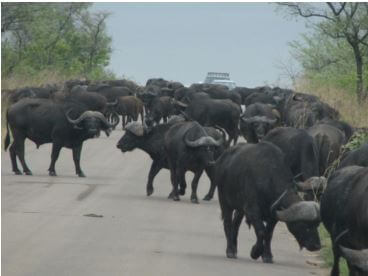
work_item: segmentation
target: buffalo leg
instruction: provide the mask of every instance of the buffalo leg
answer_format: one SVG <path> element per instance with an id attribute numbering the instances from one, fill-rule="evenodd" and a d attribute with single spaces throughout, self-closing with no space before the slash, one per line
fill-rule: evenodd
<path id="1" fill-rule="evenodd" d="M 252 248 L 251 252 L 251 256 L 253 259 L 257 259 L 263 254 L 264 248 L 263 243 L 264 245 L 265 231 L 265 227 L 263 222 L 261 219 L 261 214 L 257 206 L 251 206 L 253 207 L 248 207 L 244 208 L 245 214 L 250 223 L 253 225 L 257 239 L 256 243 Z"/>
<path id="2" fill-rule="evenodd" d="M 198 202 L 197 191 L 198 183 L 201 176 L 203 172 L 203 170 L 202 170 L 195 172 L 195 174 L 191 184 L 192 189 L 191 200 L 192 203 L 200 203 Z"/>
<path id="3" fill-rule="evenodd" d="M 153 181 L 155 177 L 162 168 L 162 166 L 157 162 L 153 161 L 153 162 L 151 165 L 151 166 L 148 177 L 148 182 L 146 188 L 147 196 L 149 196 L 153 194 L 154 190 L 153 185 Z"/>
<path id="4" fill-rule="evenodd" d="M 12 145 L 9 151 L 10 151 L 10 155 L 12 159 L 13 171 L 17 174 L 21 174 L 17 166 L 16 157 L 17 155 L 19 159 L 23 168 L 24 173 L 27 175 L 32 175 L 32 173 L 28 167 L 25 161 L 25 157 L 24 147 L 25 137 L 21 134 L 13 131 L 14 140 Z M 13 163 L 13 159 L 14 157 L 14 161 Z"/>
<path id="5" fill-rule="evenodd" d="M 183 195 L 181 196 L 185 195 L 186 188 L 187 186 L 185 177 L 185 173 L 180 176 L 179 187 L 179 195 Z"/>
<path id="6" fill-rule="evenodd" d="M 264 263 L 271 263 L 273 262 L 273 258 L 271 250 L 271 242 L 273 234 L 274 228 L 276 225 L 277 221 L 275 220 L 271 220 L 266 223 L 266 229 L 264 241 L 264 251 L 262 255 L 262 259 Z"/>
<path id="7" fill-rule="evenodd" d="M 17 157 L 16 151 L 16 147 L 14 142 L 13 142 L 9 149 L 10 159 L 11 157 L 12 168 L 13 172 L 17 175 L 21 175 L 22 174 L 18 167 L 17 162 L 16 156 Z"/>
<path id="8" fill-rule="evenodd" d="M 126 122 L 125 119 L 126 121 L 126 116 L 124 115 L 122 115 L 122 128 L 124 131 Z"/>
<path id="9" fill-rule="evenodd" d="M 227 258 L 236 258 L 237 256 L 236 249 L 233 242 L 234 241 L 232 235 L 232 222 L 233 210 L 227 207 L 223 206 L 221 206 L 223 219 L 224 230 L 227 242 L 226 254 Z"/>
<path id="10" fill-rule="evenodd" d="M 60 151 L 62 147 L 61 145 L 57 143 L 53 143 L 51 157 L 51 161 L 49 169 L 49 175 L 52 176 L 56 176 L 55 168 L 55 164 L 58 158 Z"/>
<path id="11" fill-rule="evenodd" d="M 144 125 L 144 114 L 143 109 L 141 113 L 140 112 L 141 117 L 142 125 Z"/>
<path id="12" fill-rule="evenodd" d="M 78 146 L 80 147 L 76 147 L 72 149 L 74 163 L 75 163 L 76 174 L 80 177 L 85 177 L 85 175 L 81 169 L 80 164 L 80 159 L 82 147 L 82 145 Z"/>
<path id="13" fill-rule="evenodd" d="M 179 201 L 180 200 L 178 192 L 178 171 L 175 167 L 171 167 L 170 165 L 170 173 L 171 181 L 173 188 L 172 192 L 170 193 L 169 198 L 171 198 L 175 201 Z"/>
<path id="14" fill-rule="evenodd" d="M 215 189 L 216 189 L 215 180 L 214 182 L 212 178 L 213 172 L 214 174 L 213 168 L 208 168 L 205 170 L 207 175 L 210 180 L 210 188 L 207 194 L 203 199 L 204 200 L 208 201 L 212 199 L 214 195 Z"/>
<path id="15" fill-rule="evenodd" d="M 232 231 L 231 235 L 235 258 L 237 255 L 237 242 L 239 230 L 242 220 L 244 216 L 244 212 L 242 211 L 235 210 L 234 215 L 234 217 L 232 221 L 232 227 L 231 231 Z"/>

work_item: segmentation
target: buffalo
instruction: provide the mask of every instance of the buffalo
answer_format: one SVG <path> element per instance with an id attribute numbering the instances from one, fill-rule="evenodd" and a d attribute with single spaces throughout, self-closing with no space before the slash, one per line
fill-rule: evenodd
<path id="1" fill-rule="evenodd" d="M 108 135 L 111 130 L 111 126 L 106 120 L 102 113 L 90 110 L 84 105 L 72 103 L 55 103 L 51 100 L 39 99 L 23 99 L 10 107 L 7 112 L 7 133 L 5 141 L 5 151 L 10 143 L 9 126 L 14 140 L 11 145 L 9 151 L 12 164 L 12 168 L 15 174 L 22 174 L 18 168 L 16 157 L 18 157 L 22 165 L 24 173 L 28 175 L 32 174 L 25 161 L 24 154 L 24 144 L 26 137 L 34 142 L 38 147 L 43 144 L 48 143 L 53 143 L 52 147 L 51 162 L 49 168 L 49 176 L 56 176 L 55 165 L 62 147 L 72 148 L 73 154 L 73 159 L 75 164 L 76 174 L 81 177 L 85 176 L 80 166 L 80 158 L 83 142 L 98 135 L 101 129 Z"/>
<path id="2" fill-rule="evenodd" d="M 115 106 L 116 113 L 122 116 L 122 128 L 125 129 L 125 127 L 126 123 L 132 121 L 130 120 L 137 121 L 139 115 L 141 115 L 142 124 L 144 119 L 143 107 L 143 103 L 138 97 L 132 96 L 125 96 L 118 98 L 118 102 L 116 108 Z"/>
<path id="3" fill-rule="evenodd" d="M 258 143 L 270 130 L 274 128 L 279 118 L 273 109 L 268 105 L 260 103 L 256 103 L 248 106 L 245 112 L 241 115 L 240 122 L 240 130 L 247 142 L 252 143 Z"/>
<path id="4" fill-rule="evenodd" d="M 368 167 L 348 166 L 336 171 L 330 176 L 327 186 L 321 199 L 321 218 L 323 223 L 331 237 L 332 247 L 334 258 L 333 265 L 330 276 L 339 276 L 339 258 L 344 255 L 347 260 L 350 275 L 359 276 L 367 275 L 368 270 L 367 255 L 361 249 L 368 249 L 368 200 Z"/>
<path id="5" fill-rule="evenodd" d="M 293 176 L 290 168 L 284 164 L 284 155 L 279 148 L 269 142 L 261 142 L 257 144 L 247 144 L 241 143 L 226 150 L 216 162 L 214 180 L 218 190 L 219 201 L 222 213 L 225 234 L 227 242 L 226 254 L 228 258 L 237 258 L 237 240 L 240 224 L 245 215 L 248 226 L 253 226 L 256 234 L 257 240 L 251 251 L 251 257 L 257 260 L 261 255 L 264 263 L 273 263 L 273 257 L 271 251 L 271 241 L 274 228 L 278 221 L 286 222 L 288 229 L 294 236 L 301 247 L 311 251 L 319 250 L 321 246 L 317 228 L 319 224 L 319 207 L 317 203 L 309 201 L 302 201 L 294 188 Z"/>
<path id="6" fill-rule="evenodd" d="M 205 126 L 216 126 L 220 127 L 226 131 L 229 137 L 227 142 L 228 146 L 233 141 L 236 145 L 239 133 L 238 127 L 241 110 L 240 106 L 230 100 L 203 99 L 201 100 L 191 102 L 185 110 L 183 114 L 187 119 L 196 121 Z"/>
<path id="7" fill-rule="evenodd" d="M 196 194 L 199 179 L 203 173 L 204 169 L 214 164 L 214 156 L 215 148 L 221 146 L 224 142 L 222 138 L 216 140 L 208 134 L 206 130 L 197 122 L 180 122 L 173 125 L 165 134 L 165 149 L 168 161 L 173 189 L 169 197 L 176 201 L 180 200 L 179 195 L 184 195 L 186 187 L 185 180 L 185 172 L 189 170 L 195 174 L 191 185 L 192 189 L 191 200 L 194 203 L 198 203 L 197 192 Z"/>
<path id="8" fill-rule="evenodd" d="M 354 165 L 358 166 L 367 167 L 368 167 L 368 143 L 365 143 L 358 148 L 349 152 L 344 155 L 338 166 L 338 169 L 341 168 Z"/>
<path id="9" fill-rule="evenodd" d="M 345 135 L 342 131 L 335 127 L 330 125 L 324 124 L 317 124 L 307 129 L 308 134 L 314 139 L 316 144 L 319 158 L 319 175 L 325 175 L 328 169 L 333 163 L 333 162 L 339 158 L 342 146 L 346 143 L 346 139 Z"/>
<path id="10" fill-rule="evenodd" d="M 148 181 L 146 187 L 147 196 L 150 196 L 154 192 L 153 182 L 155 177 L 162 168 L 169 169 L 169 166 L 167 154 L 165 150 L 165 137 L 166 133 L 175 122 L 170 119 L 170 123 L 157 125 L 151 128 L 145 126 L 138 123 L 131 123 L 127 125 L 125 134 L 121 138 L 116 147 L 123 152 L 131 151 L 137 148 L 142 150 L 149 154 L 152 160 L 152 162 L 148 177 Z M 211 127 L 205 127 L 206 132 L 213 138 L 216 140 L 224 139 L 218 131 Z M 214 158 L 218 158 L 224 150 L 224 144 L 215 149 Z M 210 190 L 203 200 L 210 200 L 213 196 L 215 187 L 211 185 Z M 206 168 L 206 173 L 211 180 L 212 174 L 211 167 Z M 176 122 L 181 122 L 184 118 L 175 117 Z M 186 187 L 185 182 L 182 186 Z"/>
<path id="11" fill-rule="evenodd" d="M 289 127 L 279 127 L 271 130 L 263 139 L 263 141 L 271 142 L 282 150 L 285 155 L 285 162 L 290 168 L 296 180 L 305 182 L 310 179 L 309 184 L 311 186 L 304 185 L 302 189 L 305 192 L 304 199 L 311 200 L 316 197 L 319 198 L 323 190 L 326 180 L 324 177 L 319 177 L 319 158 L 317 146 L 313 138 L 308 134 L 306 130 Z"/>

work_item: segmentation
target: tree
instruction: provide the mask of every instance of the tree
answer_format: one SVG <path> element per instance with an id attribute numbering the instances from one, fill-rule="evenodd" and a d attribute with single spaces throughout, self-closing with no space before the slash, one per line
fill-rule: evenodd
<path id="1" fill-rule="evenodd" d="M 2 3 L 2 73 L 4 77 L 14 73 L 35 73 L 46 69 L 52 69 L 67 75 L 82 74 L 86 75 L 96 72 L 102 73 L 109 62 L 111 51 L 111 38 L 107 35 L 105 22 L 109 14 L 103 13 L 91 14 L 89 10 L 91 4 L 87 3 Z"/>
<path id="2" fill-rule="evenodd" d="M 318 18 L 318 21 L 311 22 L 316 31 L 336 41 L 342 40 L 346 42 L 353 51 L 355 63 L 356 81 L 356 91 L 358 102 L 360 103 L 368 97 L 368 90 L 364 88 L 364 83 L 363 72 L 365 64 L 365 60 L 363 58 L 368 46 L 368 3 L 358 2 L 353 3 L 351 2 L 347 3 L 343 2 L 337 3 L 326 3 L 326 5 L 305 3 L 279 3 L 279 5 L 287 7 L 289 12 L 293 15 L 308 18 Z"/>

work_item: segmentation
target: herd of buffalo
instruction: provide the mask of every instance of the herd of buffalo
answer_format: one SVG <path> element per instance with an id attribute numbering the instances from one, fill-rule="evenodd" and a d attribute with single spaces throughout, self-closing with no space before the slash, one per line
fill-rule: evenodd
<path id="1" fill-rule="evenodd" d="M 24 155 L 24 142 L 27 137 L 38 147 L 45 143 L 52 143 L 51 163 L 48 170 L 51 176 L 56 176 L 55 164 L 62 146 L 72 149 L 76 173 L 80 178 L 85 176 L 80 164 L 80 159 L 83 142 L 89 138 L 98 137 L 102 129 L 107 135 L 121 122 L 125 132 L 116 145 L 123 153 L 139 148 L 151 156 L 152 161 L 146 186 L 147 197 L 154 193 L 154 178 L 162 168 L 169 169 L 172 187 L 169 197 L 177 202 L 186 192 L 185 172 L 192 171 L 194 175 L 191 185 L 191 201 L 198 204 L 197 185 L 204 170 L 212 183 L 204 200 L 211 200 L 217 187 L 227 245 L 226 252 L 227 258 L 236 258 L 238 230 L 244 217 L 248 225 L 254 228 L 257 240 L 250 252 L 252 259 L 262 258 L 264 263 L 272 263 L 271 242 L 274 228 L 278 221 L 285 222 L 289 231 L 296 239 L 300 247 L 312 251 L 319 250 L 321 246 L 317 229 L 321 220 L 331 236 L 334 259 L 331 276 L 339 275 L 339 258 L 344 257 L 347 261 L 351 276 L 368 275 L 368 143 L 350 152 L 343 146 L 358 132 L 365 131 L 340 120 L 338 111 L 314 96 L 287 89 L 264 87 L 251 88 L 239 87 L 232 90 L 220 85 L 196 84 L 186 87 L 179 83 L 158 78 L 148 80 L 144 87 L 127 80 L 113 80 L 94 82 L 84 80 L 72 80 L 65 82 L 62 86 L 26 87 L 9 92 L 6 116 L 7 134 L 5 140 L 5 151 L 8 146 L 14 174 L 22 174 L 17 165 L 18 158 L 26 175 L 33 174 L 26 163 Z M 247 143 L 238 143 L 239 134 L 243 136 Z"/>

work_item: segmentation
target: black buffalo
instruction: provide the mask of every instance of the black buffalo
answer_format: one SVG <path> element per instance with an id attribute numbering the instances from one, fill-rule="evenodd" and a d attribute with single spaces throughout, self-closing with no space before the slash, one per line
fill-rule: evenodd
<path id="1" fill-rule="evenodd" d="M 169 169 L 169 165 L 166 151 L 165 150 L 165 142 L 164 138 L 166 133 L 174 123 L 170 119 L 170 123 L 157 125 L 151 128 L 148 128 L 138 123 L 132 123 L 127 126 L 125 134 L 121 138 L 116 146 L 123 152 L 131 151 L 137 148 L 142 150 L 149 154 L 152 160 L 151 167 L 148 176 L 148 180 L 146 188 L 147 196 L 149 196 L 154 192 L 153 182 L 155 177 L 162 168 Z M 224 139 L 218 131 L 211 127 L 205 127 L 206 133 L 216 140 Z M 224 144 L 215 149 L 214 156 L 215 159 L 219 157 L 224 150 Z M 213 196 L 215 187 L 211 185 L 210 190 L 203 200 L 210 200 Z M 207 167 L 206 172 L 210 180 L 213 172 L 211 167 Z M 182 186 L 186 187 L 185 181 Z M 176 121 L 183 121 L 180 119 Z"/>
<path id="2" fill-rule="evenodd" d="M 345 135 L 346 141 L 349 141 L 355 130 L 354 129 L 349 123 L 339 120 L 335 120 L 328 118 L 324 118 L 317 123 L 320 124 L 327 124 L 335 127 L 342 131 Z"/>
<path id="3" fill-rule="evenodd" d="M 169 116 L 174 115 L 177 113 L 176 104 L 175 106 L 175 101 L 172 97 L 166 96 L 155 96 L 149 103 L 149 104 L 145 106 L 148 107 L 149 114 L 148 112 L 147 117 L 147 121 L 146 119 L 147 124 L 151 126 L 154 123 L 159 124 L 159 123 L 163 118 L 163 122 L 166 123 Z"/>
<path id="4" fill-rule="evenodd" d="M 237 238 L 240 225 L 244 215 L 249 226 L 253 226 L 257 237 L 257 241 L 251 251 L 251 257 L 256 260 L 262 255 L 263 262 L 271 263 L 273 258 L 271 251 L 271 241 L 274 228 L 278 220 L 286 222 L 288 229 L 295 237 L 301 248 L 305 247 L 311 251 L 319 250 L 321 246 L 317 230 L 319 223 L 319 215 L 318 204 L 314 202 L 304 202 L 298 195 L 294 188 L 293 177 L 289 167 L 284 164 L 284 155 L 279 148 L 268 142 L 261 142 L 257 144 L 246 144 L 242 143 L 226 150 L 216 162 L 214 180 L 218 188 L 218 194 L 223 220 L 227 243 L 226 254 L 228 258 L 237 258 Z"/>
<path id="5" fill-rule="evenodd" d="M 341 147 L 346 143 L 346 139 L 345 135 L 342 131 L 335 127 L 330 125 L 324 124 L 317 124 L 307 129 L 308 134 L 314 139 L 316 144 L 319 158 L 319 175 L 324 175 L 328 172 L 328 168 L 337 160 L 340 155 Z"/>
<path id="6" fill-rule="evenodd" d="M 298 179 L 304 181 L 311 177 L 319 175 L 318 151 L 314 140 L 306 131 L 302 129 L 298 129 L 290 127 L 279 127 L 272 130 L 265 136 L 263 140 L 270 142 L 276 145 L 284 152 L 286 161 L 288 165 L 289 165 L 294 176 L 298 176 Z"/>
<path id="7" fill-rule="evenodd" d="M 348 166 L 334 172 L 329 179 L 326 189 L 321 199 L 321 219 L 327 230 L 330 233 L 334 258 L 334 263 L 331 272 L 331 276 L 339 276 L 339 259 L 341 255 L 345 256 L 347 260 L 350 273 L 349 275 L 360 276 L 367 275 L 368 269 L 368 258 L 360 250 L 368 248 L 368 172 L 368 168 L 356 166 Z"/>
<path id="8" fill-rule="evenodd" d="M 18 157 L 22 165 L 24 173 L 28 175 L 32 174 L 25 161 L 24 154 L 24 143 L 26 138 L 32 140 L 38 147 L 43 144 L 48 143 L 52 143 L 51 163 L 49 167 L 49 175 L 56 176 L 55 165 L 62 147 L 72 148 L 73 154 L 73 159 L 75 164 L 76 174 L 81 177 L 85 176 L 80 166 L 80 158 L 83 142 L 98 135 L 101 129 L 105 131 L 109 134 L 111 126 L 106 120 L 102 113 L 88 110 L 85 106 L 72 103 L 65 103 L 61 104 L 55 103 L 50 100 L 38 99 L 23 99 L 10 107 L 7 112 L 7 134 L 5 142 L 5 151 L 10 144 L 9 125 L 14 139 L 9 150 L 13 171 L 17 174 L 21 174 L 17 166 L 17 162 L 16 157 Z"/>
<path id="9" fill-rule="evenodd" d="M 248 106 L 245 112 L 241 115 L 240 122 L 240 130 L 245 139 L 250 143 L 258 143 L 269 131 L 275 127 L 279 119 L 276 114 L 270 106 L 265 104 L 260 103 L 256 103 Z"/>
<path id="10" fill-rule="evenodd" d="M 356 165 L 357 166 L 368 167 L 368 143 L 365 143 L 358 148 L 347 153 L 343 158 L 339 164 L 338 168 L 342 168 L 344 167 Z"/>
<path id="11" fill-rule="evenodd" d="M 310 200 L 317 196 L 318 199 L 322 192 L 326 179 L 323 177 L 318 179 L 319 173 L 319 158 L 317 146 L 313 138 L 308 134 L 306 130 L 289 127 L 279 127 L 270 131 L 263 139 L 263 141 L 267 141 L 272 143 L 279 147 L 285 153 L 285 162 L 290 168 L 296 180 L 304 182 L 311 178 L 311 185 L 309 190 L 305 185 L 303 189 L 306 193 L 304 198 Z"/>
<path id="12" fill-rule="evenodd" d="M 318 97 L 311 95 L 300 93 L 294 93 L 288 97 L 285 101 L 284 108 L 282 112 L 284 122 L 289 126 L 301 128 L 305 128 L 310 127 L 318 122 L 325 119 L 338 120 L 339 116 L 339 112 L 327 104 L 321 101 Z"/>
<path id="13" fill-rule="evenodd" d="M 196 122 L 180 122 L 175 124 L 165 133 L 165 148 L 167 156 L 173 188 L 170 197 L 175 201 L 180 200 L 179 195 L 184 195 L 186 187 L 185 176 L 186 171 L 192 171 L 194 175 L 191 186 L 192 188 L 191 201 L 198 204 L 197 191 L 198 182 L 204 170 L 204 169 L 214 164 L 214 156 L 215 148 L 221 146 L 224 142 L 222 138 L 216 140 L 208 134 L 206 130 L 201 125 Z"/>
<path id="14" fill-rule="evenodd" d="M 143 124 L 144 116 L 143 107 L 143 103 L 138 97 L 132 96 L 125 96 L 118 98 L 118 102 L 116 108 L 115 106 L 116 113 L 122 116 L 122 128 L 125 129 L 126 123 L 130 122 L 131 120 L 136 121 L 137 121 L 139 115 L 141 115 L 141 119 Z"/>
<path id="15" fill-rule="evenodd" d="M 194 120 L 198 122 L 204 126 L 217 126 L 222 128 L 226 131 L 229 137 L 227 142 L 229 146 L 232 141 L 236 144 L 238 138 L 239 132 L 238 127 L 241 110 L 240 106 L 230 100 L 201 99 L 203 100 L 199 100 L 191 102 L 185 110 L 184 114 L 186 118 L 190 120 Z"/>

